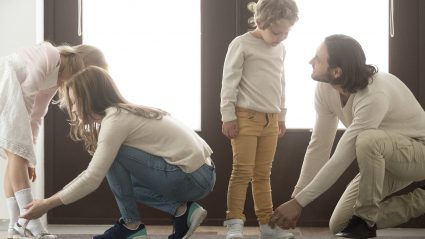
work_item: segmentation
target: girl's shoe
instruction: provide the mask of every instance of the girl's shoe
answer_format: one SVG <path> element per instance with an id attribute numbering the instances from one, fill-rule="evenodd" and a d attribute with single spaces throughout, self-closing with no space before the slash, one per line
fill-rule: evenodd
<path id="1" fill-rule="evenodd" d="M 6 239 L 11 239 L 16 238 L 21 235 L 18 233 L 20 232 L 18 232 L 12 227 L 13 228 L 8 228 L 7 235 L 6 234 Z"/>
<path id="2" fill-rule="evenodd" d="M 47 232 L 43 232 L 37 235 L 34 235 L 28 228 L 27 230 L 26 225 L 28 224 L 22 225 L 17 222 L 18 223 L 15 223 L 13 230 L 19 234 L 14 236 L 11 238 L 27 239 L 25 238 L 38 239 L 57 239 L 57 236 L 49 233 Z"/>
<path id="3" fill-rule="evenodd" d="M 231 219 L 224 221 L 224 226 L 226 226 L 228 230 L 227 232 L 226 239 L 242 239 L 243 237 L 243 233 L 244 221 L 241 219 Z"/>
<path id="4" fill-rule="evenodd" d="M 291 233 L 287 231 L 280 228 L 281 227 L 276 226 L 273 228 L 272 228 L 267 224 L 262 224 L 264 225 L 260 225 L 260 239 L 293 239 L 294 237 L 295 236 Z"/>
<path id="5" fill-rule="evenodd" d="M 39 234 L 35 236 L 34 235 L 34 239 L 57 239 L 57 236 L 49 233 L 47 232 L 43 232 Z"/>

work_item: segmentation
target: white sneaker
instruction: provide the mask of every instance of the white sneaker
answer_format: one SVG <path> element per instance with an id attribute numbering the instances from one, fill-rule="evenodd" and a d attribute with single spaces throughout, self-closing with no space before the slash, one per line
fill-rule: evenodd
<path id="1" fill-rule="evenodd" d="M 26 225 L 28 224 L 22 225 L 17 222 L 14 225 L 13 230 L 16 234 L 11 238 L 33 238 L 33 236 L 31 232 L 27 229 L 26 230 Z"/>
<path id="2" fill-rule="evenodd" d="M 192 203 L 188 203 L 188 205 L 190 205 L 187 209 L 188 213 L 187 216 L 187 225 L 189 228 L 185 235 L 183 239 L 189 238 L 200 225 L 206 217 L 207 215 L 207 211 L 201 206 L 198 203 L 194 202 Z"/>
<path id="3" fill-rule="evenodd" d="M 242 239 L 243 237 L 243 231 L 244 221 L 241 219 L 232 219 L 224 221 L 224 226 L 226 226 L 228 230 L 227 232 L 226 239 Z"/>
<path id="4" fill-rule="evenodd" d="M 20 223 L 15 223 L 13 230 L 19 233 L 11 238 L 27 239 L 25 238 L 38 239 L 57 239 L 57 236 L 49 233 L 47 232 L 43 232 L 37 235 L 35 235 L 28 229 L 26 227 L 27 224 L 23 225 L 18 224 Z"/>
<path id="5" fill-rule="evenodd" d="M 295 236 L 291 233 L 280 228 L 281 227 L 276 226 L 273 228 L 272 228 L 267 224 L 262 224 L 264 225 L 260 225 L 260 239 L 293 239 L 294 237 Z"/>
<path id="6" fill-rule="evenodd" d="M 6 234 L 6 239 L 11 239 L 20 237 L 20 235 L 18 231 L 17 231 L 12 227 L 13 228 L 8 228 L 7 235 Z"/>
<path id="7" fill-rule="evenodd" d="M 40 233 L 41 234 L 35 236 L 34 239 L 57 239 L 57 236 L 49 233 L 47 232 L 44 232 Z"/>

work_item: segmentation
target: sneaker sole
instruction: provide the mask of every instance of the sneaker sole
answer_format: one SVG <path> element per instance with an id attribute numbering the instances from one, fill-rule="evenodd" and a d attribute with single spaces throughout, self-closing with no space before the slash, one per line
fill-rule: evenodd
<path id="1" fill-rule="evenodd" d="M 230 237 L 226 237 L 226 239 L 243 239 L 243 236 L 232 236 Z"/>
<path id="2" fill-rule="evenodd" d="M 188 239 L 200 225 L 206 217 L 207 215 L 207 211 L 201 207 L 199 207 L 192 215 L 192 222 L 186 234 L 182 239 Z"/>
<path id="3" fill-rule="evenodd" d="M 273 236 L 260 236 L 260 239 L 293 239 L 296 237 L 293 235 L 289 235 L 287 236 L 283 236 L 279 237 Z"/>

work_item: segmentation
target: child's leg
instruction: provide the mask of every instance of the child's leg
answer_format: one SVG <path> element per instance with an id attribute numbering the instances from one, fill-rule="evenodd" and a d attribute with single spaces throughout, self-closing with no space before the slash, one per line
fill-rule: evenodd
<path id="1" fill-rule="evenodd" d="M 247 188 L 252 179 L 255 162 L 255 158 L 257 145 L 257 136 L 247 135 L 239 135 L 239 136 L 231 140 L 233 153 L 233 166 L 231 175 L 228 186 L 227 199 L 227 205 L 226 220 L 233 219 L 241 219 L 245 221 L 244 209 L 245 205 Z"/>
<path id="2" fill-rule="evenodd" d="M 257 219 L 260 225 L 267 224 L 268 223 L 273 211 L 272 195 L 271 190 L 270 179 L 272 164 L 275 155 L 277 144 L 279 130 L 278 121 L 278 115 L 273 113 L 263 113 L 258 115 L 263 120 L 262 129 L 259 134 L 256 155 L 254 173 L 252 181 L 252 192 Z"/>
<path id="3" fill-rule="evenodd" d="M 7 208 L 9 215 L 9 228 L 13 228 L 13 227 L 18 220 L 20 211 L 19 212 L 19 207 L 15 198 L 16 197 L 7 197 L 6 200 Z"/>
<path id="4" fill-rule="evenodd" d="M 6 170 L 6 174 L 8 175 L 9 179 L 9 183 L 13 192 L 15 192 L 19 191 L 23 189 L 30 188 L 30 185 L 28 171 L 28 161 L 21 157 L 5 150 L 6 154 L 8 158 L 8 162 Z"/>
<path id="5" fill-rule="evenodd" d="M 33 201 L 33 197 L 30 186 L 28 172 L 28 161 L 21 157 L 6 151 L 7 156 L 8 158 L 7 173 L 6 173 L 9 177 L 9 181 L 14 193 L 15 198 L 19 208 L 20 214 L 21 214 L 25 211 L 24 207 L 29 203 Z M 41 223 L 40 219 L 31 220 L 28 224 L 27 229 L 30 230 L 33 235 L 37 235 L 45 231 L 45 230 Z M 24 225 L 28 220 L 21 218 L 17 220 L 20 225 Z"/>
<path id="6" fill-rule="evenodd" d="M 18 205 L 16 200 L 14 196 L 14 194 L 10 180 L 10 175 L 9 177 L 7 167 L 9 166 L 7 164 L 6 169 L 6 170 L 4 174 L 4 194 L 6 198 L 6 203 L 9 216 L 9 229 L 13 228 L 14 225 L 17 221 L 20 213 Z"/>
<path id="7" fill-rule="evenodd" d="M 265 114 L 266 122 L 262 131 L 261 136 L 258 137 L 258 142 L 256 159 L 255 163 L 254 174 L 252 182 L 252 189 L 256 215 L 260 226 L 260 238 L 263 239 L 274 238 L 285 239 L 294 238 L 293 234 L 278 227 L 271 228 L 268 223 L 273 212 L 273 205 L 270 179 L 272 164 L 275 154 L 277 143 L 279 129 L 277 119 L 277 114 Z"/>
<path id="8" fill-rule="evenodd" d="M 270 218 L 273 212 L 272 194 L 271 190 L 270 179 L 272 164 L 274 157 L 276 149 L 277 141 L 277 135 L 269 135 L 265 136 L 259 137 L 257 151 L 257 155 L 255 163 L 254 173 L 252 183 L 252 193 L 254 201 L 255 211 L 259 225 L 268 224 Z"/>

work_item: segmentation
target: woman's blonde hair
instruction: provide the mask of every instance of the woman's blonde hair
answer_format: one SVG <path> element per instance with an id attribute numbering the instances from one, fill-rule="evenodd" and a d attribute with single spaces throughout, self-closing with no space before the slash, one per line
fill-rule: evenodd
<path id="1" fill-rule="evenodd" d="M 262 29 L 267 29 L 272 24 L 281 19 L 285 19 L 291 21 L 289 22 L 295 23 L 298 19 L 298 8 L 296 3 L 292 0 L 259 0 L 255 6 L 254 15 L 255 21 L 258 26 Z"/>
<path id="2" fill-rule="evenodd" d="M 113 80 L 105 70 L 96 66 L 89 66 L 72 76 L 69 80 L 64 83 L 63 90 L 60 100 L 60 104 L 61 108 L 66 110 L 70 118 L 70 136 L 72 140 L 84 142 L 86 150 L 92 155 L 96 149 L 98 134 L 100 129 L 99 118 L 103 118 L 106 114 L 105 110 L 110 107 L 115 107 L 118 111 L 125 110 L 134 114 L 150 119 L 160 119 L 168 113 L 159 109 L 129 103 L 120 93 Z M 72 107 L 75 103 L 78 114 L 72 113 Z M 70 101 L 70 91 L 72 91 L 74 102 Z"/>

